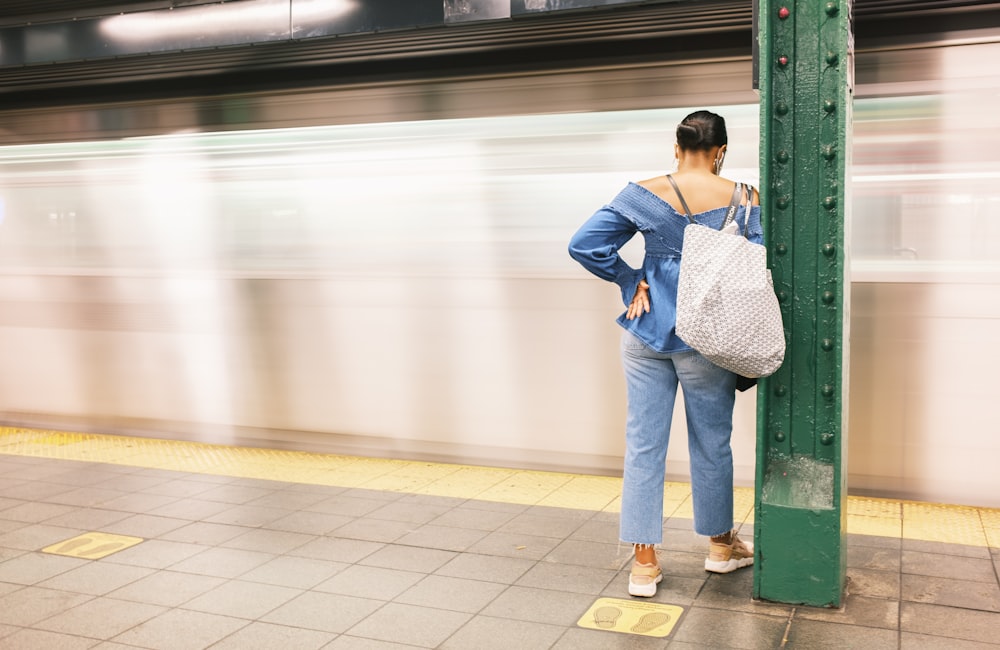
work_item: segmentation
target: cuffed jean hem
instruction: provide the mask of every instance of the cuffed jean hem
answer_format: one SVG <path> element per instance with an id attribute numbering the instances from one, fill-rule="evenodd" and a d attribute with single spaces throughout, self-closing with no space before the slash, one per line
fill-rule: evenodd
<path id="1" fill-rule="evenodd" d="M 620 539 L 651 546 L 662 542 L 665 462 L 673 410 L 679 385 L 684 393 L 689 446 L 692 496 L 696 534 L 714 537 L 733 529 L 733 473 L 730 443 L 735 392 L 736 375 L 711 363 L 695 350 L 672 353 L 657 353 L 627 331 L 622 336 L 622 356 L 628 396 L 625 467 L 623 481 Z"/>

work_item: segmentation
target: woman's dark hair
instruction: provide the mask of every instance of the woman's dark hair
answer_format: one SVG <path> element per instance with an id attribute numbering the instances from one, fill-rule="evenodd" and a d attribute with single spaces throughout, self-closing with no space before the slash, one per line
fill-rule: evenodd
<path id="1" fill-rule="evenodd" d="M 708 111 L 697 111 L 687 116 L 678 126 L 676 132 L 677 142 L 681 149 L 687 151 L 696 150 L 707 151 L 715 147 L 720 147 L 728 142 L 725 120 L 720 116 Z"/>

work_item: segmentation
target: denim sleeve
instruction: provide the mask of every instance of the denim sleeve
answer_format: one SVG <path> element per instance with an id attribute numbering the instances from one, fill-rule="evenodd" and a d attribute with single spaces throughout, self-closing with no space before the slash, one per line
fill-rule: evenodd
<path id="1" fill-rule="evenodd" d="M 627 305 L 631 302 L 639 282 L 643 276 L 643 270 L 631 268 L 619 255 L 618 250 L 633 237 L 638 230 L 637 225 L 606 205 L 584 223 L 571 239 L 569 246 L 569 255 L 590 272 L 600 278 L 617 284 L 621 287 L 623 303 Z"/>

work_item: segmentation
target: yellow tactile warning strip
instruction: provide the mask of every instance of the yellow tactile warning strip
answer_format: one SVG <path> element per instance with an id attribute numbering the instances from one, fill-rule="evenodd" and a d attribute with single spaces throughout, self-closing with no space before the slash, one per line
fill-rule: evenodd
<path id="1" fill-rule="evenodd" d="M 147 438 L 0 427 L 0 454 L 95 462 L 215 475 L 464 498 L 511 503 L 611 512 L 620 511 L 621 478 L 424 462 L 230 446 Z M 954 506 L 871 498 L 848 497 L 847 527 L 850 533 L 1000 548 L 1000 509 Z M 689 483 L 667 482 L 664 491 L 664 516 L 693 518 Z M 738 524 L 753 522 L 754 491 L 750 488 L 735 488 L 734 519 Z"/>
<path id="2" fill-rule="evenodd" d="M 99 559 L 141 543 L 143 538 L 97 532 L 88 532 L 73 538 L 59 542 L 43 549 L 43 553 L 54 554 L 86 559 Z"/>
<path id="3" fill-rule="evenodd" d="M 668 636 L 676 624 L 683 611 L 682 607 L 642 601 L 607 598 L 599 598 L 577 622 L 579 627 L 662 638 Z"/>

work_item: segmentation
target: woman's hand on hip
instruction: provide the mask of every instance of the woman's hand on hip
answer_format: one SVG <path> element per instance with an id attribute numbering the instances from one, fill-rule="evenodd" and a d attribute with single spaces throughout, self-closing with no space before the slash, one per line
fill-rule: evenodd
<path id="1" fill-rule="evenodd" d="M 649 313 L 650 309 L 649 286 L 645 280 L 640 280 L 633 298 L 628 308 L 626 315 L 627 320 L 631 320 L 637 318 L 643 313 Z"/>

